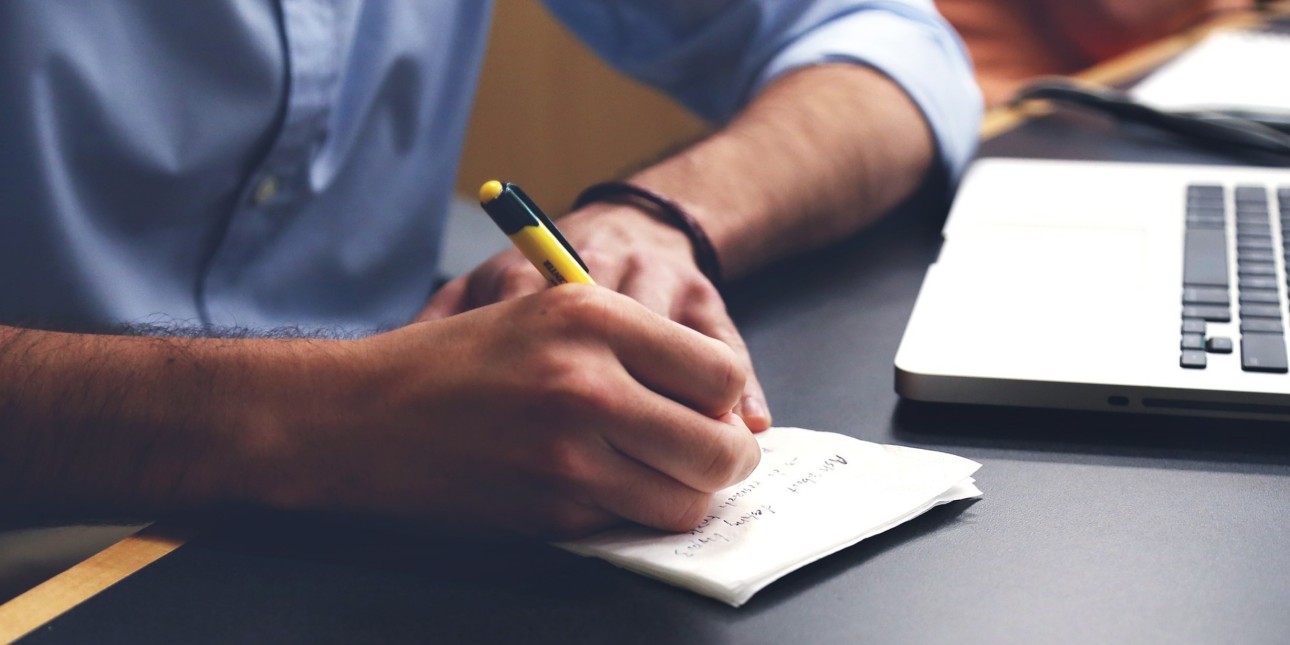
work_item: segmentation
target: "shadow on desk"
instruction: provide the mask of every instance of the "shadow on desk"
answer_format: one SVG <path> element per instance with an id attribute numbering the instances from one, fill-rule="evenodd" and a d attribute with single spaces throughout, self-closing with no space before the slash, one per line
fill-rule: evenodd
<path id="1" fill-rule="evenodd" d="M 275 515 L 237 517 L 219 528 L 202 527 L 197 539 L 79 608 L 59 624 L 58 635 L 65 642 L 92 635 L 88 627 L 125 616 L 146 617 L 148 635 L 202 634 L 202 642 L 237 641 L 250 634 L 289 633 L 298 643 L 361 631 L 382 640 L 425 640 L 437 642 L 509 642 L 548 641 L 556 635 L 574 642 L 724 643 L 723 627 L 757 619 L 811 590 L 889 552 L 910 547 L 937 532 L 947 530 L 970 516 L 971 503 L 939 507 L 919 518 L 806 567 L 771 585 L 739 610 L 613 567 L 603 561 L 579 557 L 535 541 L 492 539 L 433 538 L 388 527 Z M 140 608 L 139 598 L 149 598 L 150 607 Z M 631 635 L 621 632 L 626 624 L 634 625 Z M 353 621 L 361 621 L 371 628 L 358 628 Z"/>
<path id="2" fill-rule="evenodd" d="M 1133 459 L 1136 466 L 1151 467 L 1156 460 L 1161 466 L 1176 469 L 1261 471 L 1260 466 L 1283 466 L 1290 463 L 1290 428 L 1285 423 L 1193 417 L 926 403 L 901 400 L 891 420 L 895 437 L 915 445 L 931 444 L 951 450 L 955 447 L 1007 451 L 1026 451 L 1026 460 L 1082 461 L 1087 457 L 1121 457 Z"/>

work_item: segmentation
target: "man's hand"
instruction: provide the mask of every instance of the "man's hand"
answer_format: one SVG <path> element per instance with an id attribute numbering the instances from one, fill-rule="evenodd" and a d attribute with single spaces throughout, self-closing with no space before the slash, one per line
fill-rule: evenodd
<path id="1" fill-rule="evenodd" d="M 336 364 L 342 374 L 358 375 L 332 395 L 314 427 L 285 430 L 281 459 L 266 458 L 268 503 L 283 508 L 369 513 L 438 525 L 499 528 L 544 536 L 574 537 L 627 520 L 672 531 L 691 529 L 707 511 L 712 493 L 747 477 L 761 458 L 756 440 L 732 410 L 744 388 L 744 362 L 724 344 L 658 316 L 627 298 L 600 288 L 568 285 L 432 322 L 420 323 L 362 341 Z"/>
<path id="2" fill-rule="evenodd" d="M 752 431 L 760 432 L 770 426 L 771 420 L 764 393 L 757 381 L 747 347 L 727 312 L 722 297 L 695 265 L 692 248 L 684 233 L 632 207 L 607 204 L 593 204 L 560 220 L 559 227 L 587 264 L 597 284 L 629 296 L 653 312 L 691 328 L 732 348 L 747 381 L 744 391 L 733 409 Z M 488 260 L 474 271 L 445 285 L 432 299 L 419 320 L 434 320 L 541 291 L 547 287 L 545 280 L 518 252 L 510 249 Z"/>
<path id="3" fill-rule="evenodd" d="M 669 530 L 688 530 L 702 518 L 714 492 L 745 478 L 761 458 L 757 442 L 742 421 L 730 412 L 744 390 L 744 363 L 727 345 L 661 317 L 621 294 L 582 285 L 567 286 L 360 340 L 144 338 L 67 334 L 0 327 L 0 464 L 0 511 L 7 516 L 84 517 L 141 516 L 248 505 L 286 510 L 367 516 L 468 532 L 497 528 L 546 537 L 572 537 L 627 520 Z"/>

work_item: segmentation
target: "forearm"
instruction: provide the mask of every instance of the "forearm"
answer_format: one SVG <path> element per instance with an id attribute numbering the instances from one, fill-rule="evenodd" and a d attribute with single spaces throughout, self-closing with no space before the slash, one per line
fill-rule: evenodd
<path id="1" fill-rule="evenodd" d="M 862 228 L 911 193 L 920 184 L 932 162 L 933 146 L 930 130 L 913 101 L 892 80 L 865 66 L 829 63 L 796 71 L 774 82 L 727 127 L 685 151 L 636 175 L 632 180 L 673 197 L 691 209 L 714 242 L 726 277 L 737 277 L 778 258 L 823 245 Z"/>
<path id="2" fill-rule="evenodd" d="M 308 384 L 307 347 L 324 341 L 236 340 L 101 336 L 0 328 L 0 456 L 0 514 L 72 517 L 139 515 L 249 501 L 266 493 L 264 458 L 275 453 L 288 422 L 282 411 L 300 408 L 281 405 L 293 395 L 284 384 Z"/>

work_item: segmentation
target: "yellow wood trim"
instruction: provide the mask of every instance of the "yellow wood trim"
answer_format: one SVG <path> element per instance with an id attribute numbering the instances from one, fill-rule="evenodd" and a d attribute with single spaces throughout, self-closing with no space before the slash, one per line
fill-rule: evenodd
<path id="1" fill-rule="evenodd" d="M 1047 114 L 1050 109 L 1038 102 L 1033 102 L 1017 107 L 1000 107 L 989 110 L 984 116 L 980 130 L 980 136 L 983 141 L 996 137 L 1017 127 L 1028 120 Z"/>
<path id="2" fill-rule="evenodd" d="M 110 547 L 36 587 L 0 606 L 0 643 L 12 643 L 95 595 L 175 550 L 193 536 L 190 532 L 152 525 Z"/>
<path id="3" fill-rule="evenodd" d="M 1073 76 L 1077 80 L 1104 85 L 1109 85 L 1125 81 L 1159 66 L 1181 53 L 1207 35 L 1219 29 L 1234 29 L 1256 25 L 1262 21 L 1262 16 L 1254 13 L 1234 13 L 1222 16 L 1177 35 L 1144 46 L 1107 61 L 1103 62 Z M 1041 104 L 1034 104 L 1016 108 L 1004 106 L 989 110 L 984 118 L 980 132 L 981 140 L 987 140 L 1009 131 L 1028 120 L 1048 113 L 1048 109 Z M 1290 7 L 1290 3 L 1278 6 L 1279 11 Z"/>

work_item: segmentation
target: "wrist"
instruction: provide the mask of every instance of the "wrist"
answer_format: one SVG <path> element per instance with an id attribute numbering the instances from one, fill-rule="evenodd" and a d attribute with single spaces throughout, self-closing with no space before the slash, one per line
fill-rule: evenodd
<path id="1" fill-rule="evenodd" d="M 220 396 L 229 411 L 217 419 L 220 448 L 206 464 L 219 488 L 212 493 L 215 503 L 245 504 L 284 510 L 321 510 L 330 487 L 328 474 L 344 444 L 335 439 L 362 426 L 356 421 L 361 365 L 363 341 L 307 340 L 251 340 L 240 344 L 236 350 L 223 353 L 218 362 L 238 376 Z"/>
<path id="2" fill-rule="evenodd" d="M 714 245 L 706 230 L 684 205 L 661 193 L 632 182 L 612 181 L 596 184 L 586 189 L 576 198 L 573 208 L 578 209 L 597 203 L 608 203 L 631 207 L 638 212 L 642 212 L 682 233 L 689 242 L 693 260 L 698 269 L 715 285 L 720 286 L 722 277 L 721 264 Z"/>
<path id="3" fill-rule="evenodd" d="M 292 378 L 276 363 L 300 352 L 292 341 L 231 340 L 70 334 L 10 329 L 0 331 L 7 360 L 0 362 L 0 380 L 8 402 L 0 417 L 6 430 L 0 434 L 0 449 L 25 456 L 19 467 L 0 472 L 0 488 L 7 496 L 0 508 L 60 517 L 152 516 L 163 513 L 255 502 L 266 478 L 261 474 L 282 455 L 285 432 L 292 424 L 282 400 Z"/>

